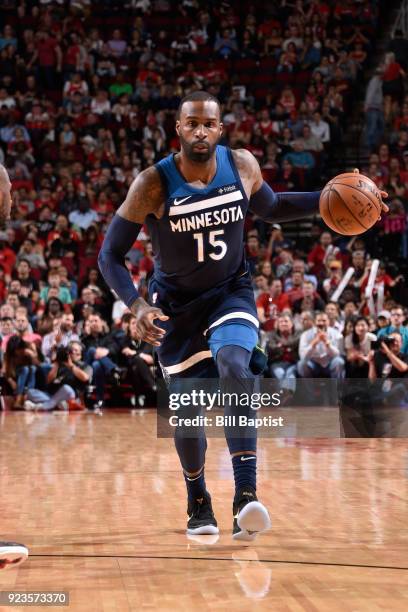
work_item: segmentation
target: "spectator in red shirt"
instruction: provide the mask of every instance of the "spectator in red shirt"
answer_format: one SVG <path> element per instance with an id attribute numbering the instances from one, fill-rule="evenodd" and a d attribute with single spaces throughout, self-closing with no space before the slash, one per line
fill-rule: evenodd
<path id="1" fill-rule="evenodd" d="M 278 278 L 272 281 L 269 292 L 261 294 L 256 301 L 257 311 L 262 330 L 269 331 L 274 329 L 277 315 L 285 309 L 290 308 L 288 297 L 282 290 L 282 282 Z"/>
<path id="2" fill-rule="evenodd" d="M 403 79 L 406 73 L 401 66 L 396 60 L 394 52 L 388 52 L 385 57 L 383 80 L 383 95 L 389 95 L 394 99 L 401 99 L 403 92 Z"/>
<path id="3" fill-rule="evenodd" d="M 302 272 L 298 271 L 299 272 L 292 272 L 291 277 L 291 289 L 288 291 L 286 293 L 288 297 L 291 308 L 293 304 L 298 299 L 302 298 L 303 294 L 303 288 L 304 276 Z"/>
<path id="4" fill-rule="evenodd" d="M 325 271 L 325 266 L 326 258 L 330 255 L 335 255 L 336 259 L 340 259 L 340 250 L 332 245 L 332 235 L 327 231 L 323 231 L 320 237 L 319 243 L 314 246 L 308 256 L 308 261 L 310 268 L 310 272 L 320 278 L 322 277 Z"/>
<path id="5" fill-rule="evenodd" d="M 36 42 L 38 58 L 40 79 L 43 86 L 47 91 L 55 89 L 57 82 L 57 72 L 61 72 L 62 64 L 62 51 L 56 39 L 50 33 L 40 30 L 36 36 Z"/>
<path id="6" fill-rule="evenodd" d="M 6 275 L 10 276 L 16 260 L 16 256 L 14 252 L 8 245 L 8 237 L 6 231 L 0 231 L 0 264 L 3 268 Z"/>
<path id="7" fill-rule="evenodd" d="M 295 330 L 294 323 L 290 315 L 286 314 L 280 314 L 277 319 L 276 330 L 269 335 L 268 342 L 266 348 L 268 355 L 268 364 L 270 375 L 283 383 L 282 386 L 294 392 L 295 390 L 296 366 L 298 359 L 298 350 L 300 333 Z"/>
<path id="8" fill-rule="evenodd" d="M 327 278 L 325 278 L 322 284 L 323 289 L 326 299 L 329 299 L 336 289 L 339 284 L 341 280 L 343 275 L 341 262 L 337 260 L 332 260 L 328 267 L 329 274 Z"/>
<path id="9" fill-rule="evenodd" d="M 139 269 L 140 277 L 148 277 L 152 273 L 154 265 L 152 244 L 149 240 L 145 245 L 144 255 L 139 263 Z"/>
<path id="10" fill-rule="evenodd" d="M 379 266 L 373 289 L 373 296 L 377 295 L 380 285 L 383 284 L 384 286 L 384 293 L 385 297 L 389 296 L 390 292 L 390 288 L 394 287 L 398 283 L 404 280 L 404 275 L 398 275 L 394 280 L 390 275 L 386 273 L 386 269 L 384 263 L 381 262 Z M 366 268 L 366 272 L 363 280 L 360 287 L 361 295 L 363 297 L 368 283 L 369 275 L 371 268 L 372 262 L 368 262 Z"/>

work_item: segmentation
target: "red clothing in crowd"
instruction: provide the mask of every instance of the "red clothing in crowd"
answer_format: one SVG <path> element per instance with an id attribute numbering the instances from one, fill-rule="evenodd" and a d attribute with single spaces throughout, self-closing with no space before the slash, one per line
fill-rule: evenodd
<path id="1" fill-rule="evenodd" d="M 264 315 L 267 320 L 262 325 L 262 329 L 269 331 L 275 328 L 275 317 L 286 308 L 290 308 L 288 296 L 285 292 L 273 298 L 266 292 L 259 295 L 256 302 L 256 306 L 264 311 Z"/>
<path id="2" fill-rule="evenodd" d="M 392 278 L 387 274 L 377 274 L 374 286 L 373 293 L 375 295 L 377 294 L 379 286 L 384 283 L 385 294 L 389 293 L 388 289 L 392 284 Z M 363 280 L 360 288 L 361 294 L 363 297 L 368 283 L 368 277 Z"/>
<path id="3" fill-rule="evenodd" d="M 16 260 L 16 256 L 13 250 L 6 246 L 4 246 L 0 251 L 0 264 L 4 268 L 5 274 L 10 275 L 15 264 Z"/>
<path id="4" fill-rule="evenodd" d="M 57 59 L 55 50 L 58 44 L 55 38 L 49 37 L 45 40 L 36 41 L 37 47 L 39 62 L 41 66 L 46 67 L 51 67 L 55 66 Z"/>
<path id="5" fill-rule="evenodd" d="M 154 262 L 152 258 L 144 256 L 140 261 L 139 264 L 139 272 L 142 276 L 146 276 L 151 273 L 153 272 L 154 264 Z"/>
<path id="6" fill-rule="evenodd" d="M 312 265 L 310 272 L 316 276 L 320 276 L 324 272 L 325 268 L 324 261 L 326 254 L 326 250 L 320 244 L 316 244 L 312 249 L 307 258 L 308 263 Z M 338 251 L 335 258 L 341 261 L 341 255 Z"/>
<path id="7" fill-rule="evenodd" d="M 382 78 L 384 82 L 388 82 L 393 81 L 398 79 L 400 75 L 401 67 L 399 63 L 397 62 L 393 62 L 388 65 L 383 74 Z"/>
<path id="8" fill-rule="evenodd" d="M 406 215 L 401 214 L 399 215 L 385 215 L 381 222 L 384 228 L 385 234 L 400 233 L 404 233 L 406 229 L 407 223 Z"/>

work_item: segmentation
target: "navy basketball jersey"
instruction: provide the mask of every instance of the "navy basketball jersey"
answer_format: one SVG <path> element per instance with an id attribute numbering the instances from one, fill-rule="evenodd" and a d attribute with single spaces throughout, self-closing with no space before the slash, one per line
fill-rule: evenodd
<path id="1" fill-rule="evenodd" d="M 232 156 L 230 149 L 217 145 L 216 150 L 217 169 L 213 180 L 204 188 L 196 188 L 188 184 L 177 168 L 174 159 L 174 155 L 170 155 L 156 164 L 166 191 L 165 211 L 161 220 L 149 214 L 146 221 L 152 241 L 155 263 L 155 278 L 169 287 L 177 288 L 191 292 L 200 292 L 223 283 L 246 269 L 243 241 L 244 222 L 248 207 L 248 201 Z"/>

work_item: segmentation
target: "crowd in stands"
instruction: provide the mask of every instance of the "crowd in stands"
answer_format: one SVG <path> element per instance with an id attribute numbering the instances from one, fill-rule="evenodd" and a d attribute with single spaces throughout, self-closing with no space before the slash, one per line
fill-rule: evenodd
<path id="1" fill-rule="evenodd" d="M 408 91 L 403 84 L 407 80 L 408 60 L 408 40 L 404 38 L 401 31 L 397 30 L 390 44 L 384 60 L 376 69 L 368 84 L 365 99 L 365 142 L 369 155 L 369 162 L 365 172 L 376 184 L 387 191 L 390 197 L 390 214 L 383 218 L 384 247 L 391 258 L 400 255 L 404 258 L 408 258 L 407 221 L 408 199 Z"/>
<path id="2" fill-rule="evenodd" d="M 379 22 L 379 2 L 284 0 L 280 3 L 149 0 L 27 0 L 19 2 L 0 1 L 0 162 L 6 166 L 13 184 L 13 219 L 0 233 L 0 316 L 2 395 L 12 395 L 16 408 L 76 407 L 92 384 L 92 399 L 101 406 L 113 389 L 130 385 L 136 404 L 154 404 L 153 349 L 137 342 L 134 318 L 110 292 L 97 269 L 97 257 L 107 226 L 137 173 L 179 148 L 173 126 L 181 97 L 203 87 L 221 100 L 225 145 L 248 148 L 258 159 L 265 179 L 276 191 L 321 189 L 333 148 L 340 147 L 355 84 L 363 77 Z M 405 203 L 408 165 L 406 111 L 402 88 L 394 91 L 391 82 L 389 110 L 385 114 L 393 129 L 390 145 L 382 144 L 366 171 L 392 194 L 392 212 L 370 234 L 350 240 L 331 235 L 316 221 L 309 237 L 295 244 L 285 237 L 285 229 L 248 218 L 245 250 L 252 270 L 261 326 L 261 341 L 269 356 L 269 374 L 274 377 L 341 376 L 370 371 L 373 377 L 371 334 L 382 327 L 402 338 L 399 354 L 408 355 L 404 281 L 391 266 L 406 244 Z M 129 273 L 143 296 L 153 267 L 152 246 L 144 230 L 127 257 Z M 373 294 L 381 303 L 379 317 L 364 296 L 373 255 L 383 257 Z M 330 300 L 349 264 L 356 272 L 337 302 Z M 402 237 L 397 245 L 395 231 Z"/>

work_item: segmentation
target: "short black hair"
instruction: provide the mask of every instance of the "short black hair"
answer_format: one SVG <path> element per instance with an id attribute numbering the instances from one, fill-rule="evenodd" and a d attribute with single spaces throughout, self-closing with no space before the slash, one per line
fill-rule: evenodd
<path id="1" fill-rule="evenodd" d="M 221 105 L 219 100 L 214 96 L 208 92 L 203 90 L 199 90 L 191 93 L 184 97 L 181 101 L 177 110 L 176 118 L 179 119 L 182 108 L 185 102 L 194 102 L 198 101 L 203 102 L 208 101 L 215 102 L 217 105 L 221 115 Z"/>

